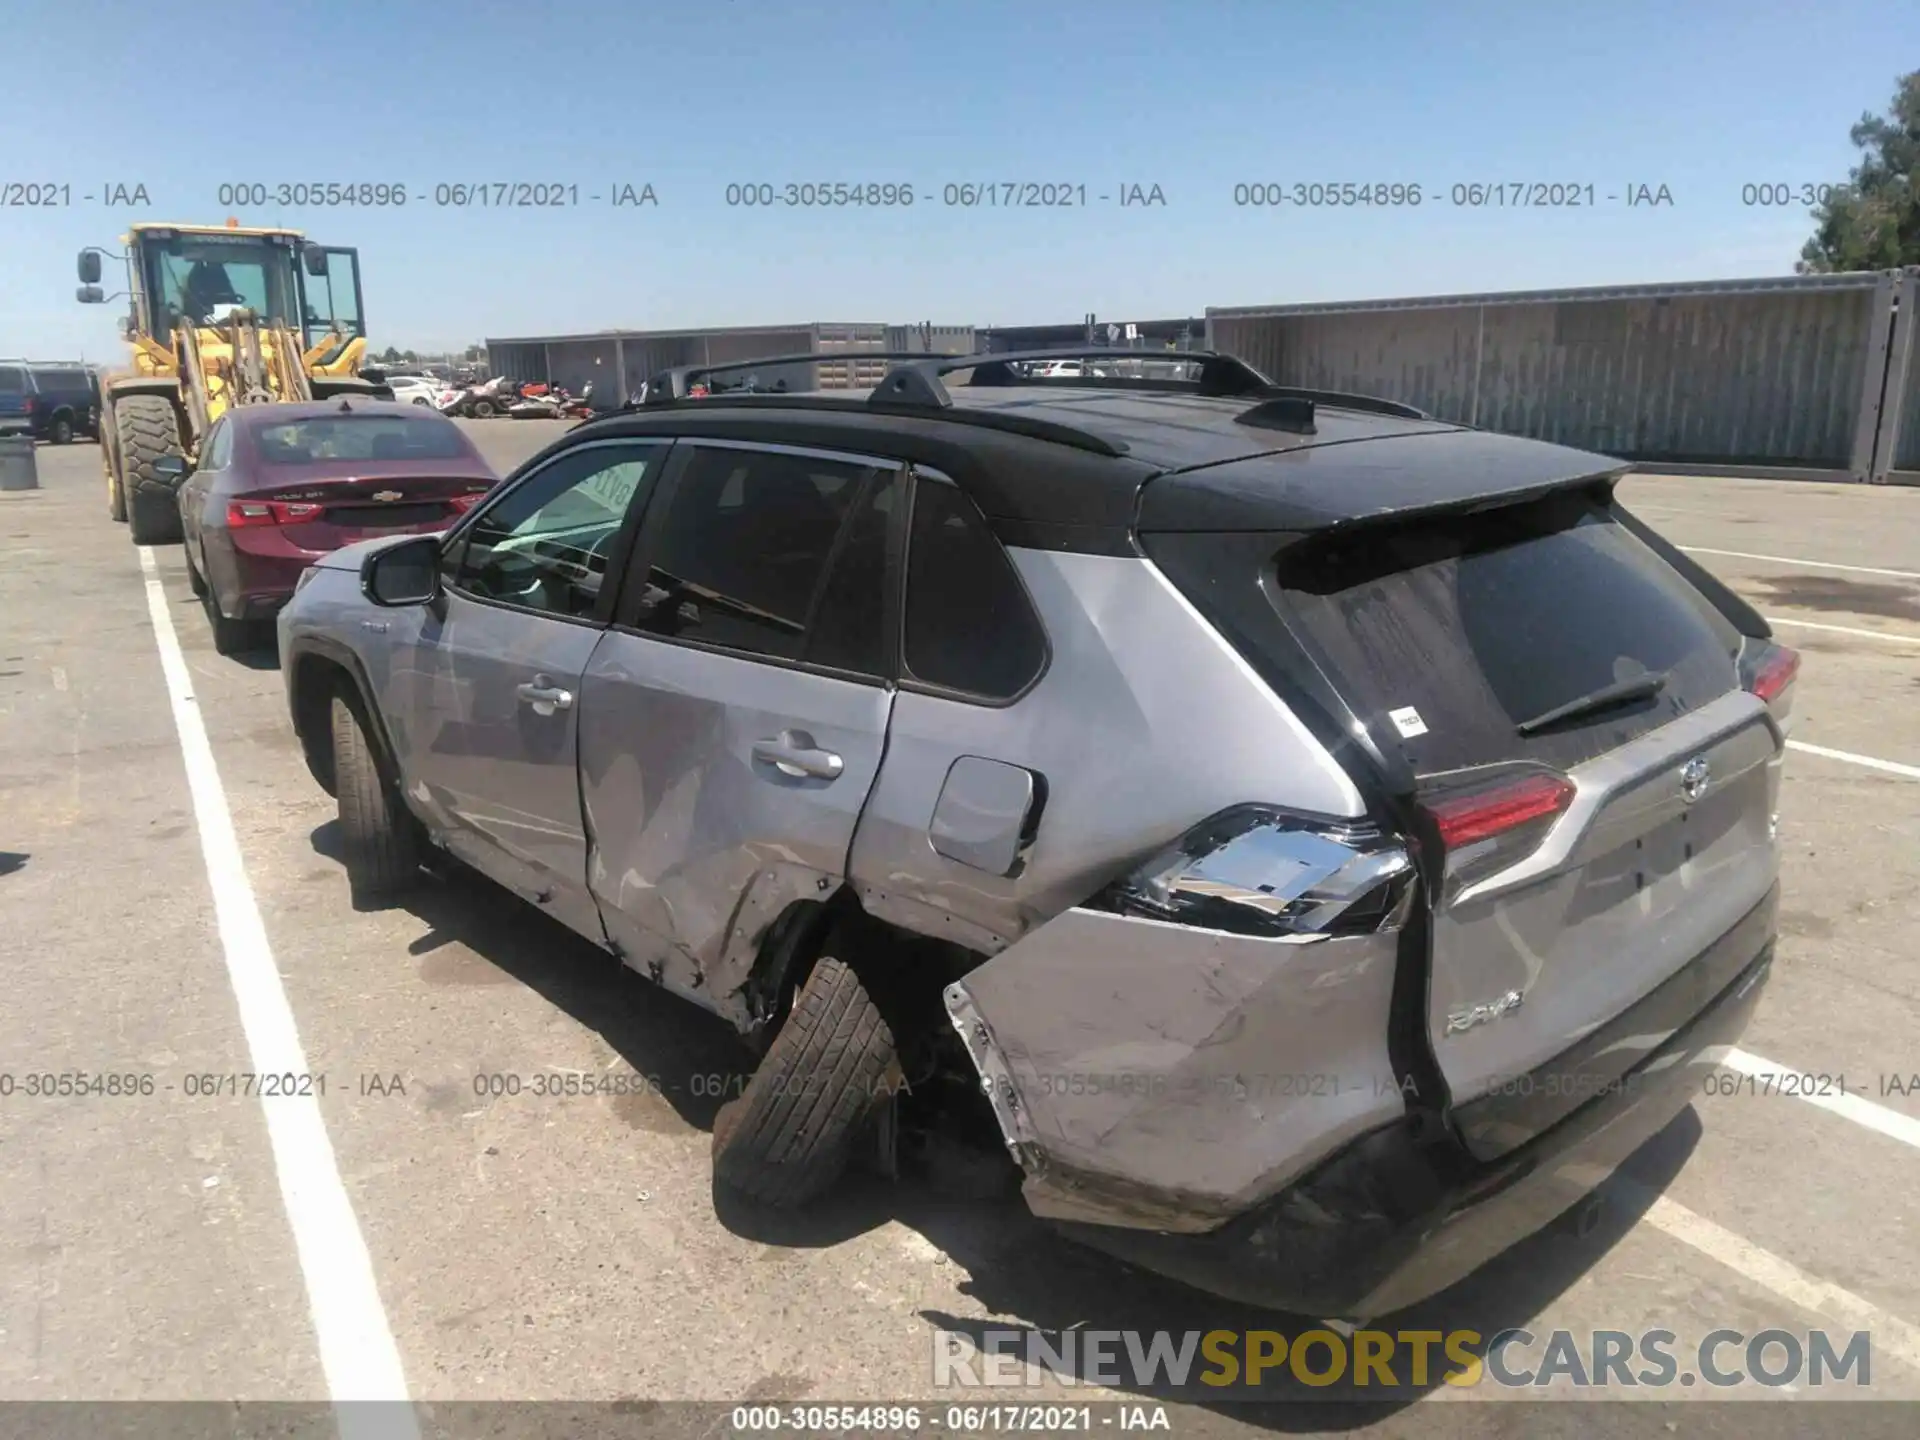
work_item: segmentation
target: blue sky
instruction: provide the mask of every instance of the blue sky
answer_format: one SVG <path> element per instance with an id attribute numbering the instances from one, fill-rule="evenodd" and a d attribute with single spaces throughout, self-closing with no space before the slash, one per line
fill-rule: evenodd
<path id="1" fill-rule="evenodd" d="M 1848 126 L 1888 103 L 1897 74 L 1920 65 L 1920 5 L 1911 0 L 1791 7 L 1766 1 L 1294 4 L 1281 0 L 853 0 L 534 4 L 61 0 L 8 27 L 0 179 L 71 184 L 70 209 L 0 208 L 0 354 L 113 356 L 113 307 L 74 304 L 73 252 L 136 219 L 220 221 L 222 182 L 402 182 L 414 198 L 401 210 L 239 210 L 245 223 L 286 223 L 361 251 L 374 343 L 432 348 L 515 334 L 832 320 L 1001 324 L 1180 315 L 1228 305 L 1788 273 L 1810 226 L 1804 210 L 1743 205 L 1743 184 L 1839 181 L 1853 159 Z M 1165 206 L 1008 210 L 943 206 L 945 185 L 979 181 L 1161 187 Z M 1418 182 L 1426 203 L 1402 209 L 1260 210 L 1233 204 L 1236 182 Z M 908 182 L 920 198 L 910 209 L 742 209 L 725 203 L 729 182 Z M 522 180 L 579 185 L 581 205 L 540 212 L 434 206 L 437 184 Z M 1595 186 L 1596 209 L 1452 208 L 1449 186 L 1519 180 Z M 138 214 L 81 200 L 112 182 L 145 185 L 152 207 Z M 623 183 L 653 185 L 658 207 L 619 210 L 584 198 Z M 1606 196 L 1665 184 L 1673 204 L 1631 208 Z"/>

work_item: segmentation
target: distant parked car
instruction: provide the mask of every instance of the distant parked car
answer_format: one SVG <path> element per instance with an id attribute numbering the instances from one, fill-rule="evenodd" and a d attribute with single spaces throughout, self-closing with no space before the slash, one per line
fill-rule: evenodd
<path id="1" fill-rule="evenodd" d="M 99 398 L 97 376 L 86 366 L 12 362 L 0 364 L 0 432 L 25 433 L 50 443 L 65 444 L 80 436 L 97 437 Z"/>
<path id="2" fill-rule="evenodd" d="M 206 609 L 218 653 L 229 654 L 270 643 L 269 621 L 292 595 L 305 568 L 340 546 L 368 538 L 442 530 L 486 494 L 498 477 L 461 429 L 439 415 L 385 401 L 327 401 L 295 405 L 251 406 L 232 409 L 215 422 L 202 449 L 202 461 L 178 492 L 190 583 Z"/>
<path id="3" fill-rule="evenodd" d="M 436 397 L 444 387 L 429 377 L 388 375 L 387 383 L 393 391 L 395 399 L 404 403 L 432 408 Z"/>

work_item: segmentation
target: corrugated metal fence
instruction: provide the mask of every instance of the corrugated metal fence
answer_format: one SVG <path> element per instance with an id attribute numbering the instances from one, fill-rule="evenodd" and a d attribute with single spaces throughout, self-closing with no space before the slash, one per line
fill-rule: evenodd
<path id="1" fill-rule="evenodd" d="M 1208 309 L 1210 346 L 1240 356 L 1282 384 L 1375 394 L 1417 405 L 1439 417 L 1617 455 L 1656 468 L 1920 483 L 1920 350 L 1916 350 L 1920 270 L 1340 303 Z"/>

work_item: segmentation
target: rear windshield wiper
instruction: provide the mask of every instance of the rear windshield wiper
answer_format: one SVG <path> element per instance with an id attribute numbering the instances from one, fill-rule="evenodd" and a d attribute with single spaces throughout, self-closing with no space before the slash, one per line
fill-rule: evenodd
<path id="1" fill-rule="evenodd" d="M 1520 723 L 1515 727 L 1519 734 L 1530 735 L 1566 721 L 1582 717 L 1625 703 L 1658 695 L 1666 686 L 1669 677 L 1666 672 L 1648 672 L 1603 686 Z"/>

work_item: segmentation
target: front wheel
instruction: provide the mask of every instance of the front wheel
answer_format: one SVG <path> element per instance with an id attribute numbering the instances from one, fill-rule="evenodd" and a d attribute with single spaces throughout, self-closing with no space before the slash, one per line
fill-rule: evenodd
<path id="1" fill-rule="evenodd" d="M 335 693 L 331 706 L 334 776 L 344 864 L 354 905 L 359 908 L 404 890 L 417 878 L 421 852 L 418 823 L 381 771 L 368 724 L 357 701 L 344 693 Z"/>
<path id="2" fill-rule="evenodd" d="M 471 413 L 474 418 L 485 419 L 493 417 L 497 410 L 493 401 L 485 399 L 473 401 L 471 408 Z"/>
<path id="3" fill-rule="evenodd" d="M 116 431 L 120 481 L 133 541 L 137 546 L 179 542 L 183 534 L 175 485 L 154 471 L 155 462 L 164 457 L 185 458 L 173 402 L 163 396 L 138 394 L 121 397 L 112 408 L 112 423 Z"/>

